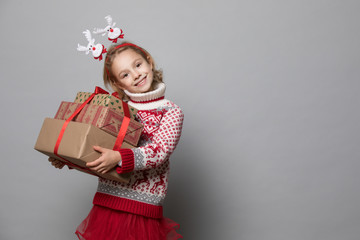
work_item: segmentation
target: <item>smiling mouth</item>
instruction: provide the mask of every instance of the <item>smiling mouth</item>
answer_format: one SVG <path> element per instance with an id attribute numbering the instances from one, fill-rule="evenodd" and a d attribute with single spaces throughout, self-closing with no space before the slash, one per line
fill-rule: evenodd
<path id="1" fill-rule="evenodd" d="M 136 86 L 141 86 L 145 84 L 146 80 L 146 75 L 144 76 L 143 77 L 139 82 L 134 85 Z"/>

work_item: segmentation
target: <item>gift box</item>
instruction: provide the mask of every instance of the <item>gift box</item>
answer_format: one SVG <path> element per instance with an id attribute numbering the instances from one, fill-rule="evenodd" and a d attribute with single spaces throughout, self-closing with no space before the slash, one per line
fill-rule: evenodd
<path id="1" fill-rule="evenodd" d="M 114 95 L 106 94 L 98 94 L 91 100 L 90 104 L 91 104 L 108 107 L 112 108 L 115 111 L 124 115 L 124 108 L 123 104 L 127 104 L 115 96 Z M 86 101 L 91 95 L 93 93 L 89 92 L 78 92 L 76 97 L 74 101 L 76 103 L 82 103 Z M 136 119 L 136 117 L 137 109 L 130 106 L 129 105 L 130 117 L 132 119 Z"/>
<path id="2" fill-rule="evenodd" d="M 98 127 L 103 130 L 116 137 L 120 129 L 124 116 L 121 114 L 108 107 L 90 104 L 87 104 L 73 120 L 73 121 L 91 124 Z M 131 145 L 136 146 L 140 138 L 143 127 L 142 124 L 130 118 L 130 122 L 125 135 L 124 140 Z M 66 120 L 74 113 L 76 109 L 80 107 L 81 103 L 75 103 L 62 101 L 60 105 L 56 114 L 54 118 L 57 119 Z"/>
<path id="3" fill-rule="evenodd" d="M 102 174 L 92 171 L 86 167 L 86 163 L 94 161 L 100 157 L 100 153 L 94 150 L 92 146 L 97 145 L 109 149 L 113 149 L 116 141 L 116 137 L 90 124 L 76 122 L 72 121 L 68 122 L 67 126 L 62 136 L 62 138 L 57 150 L 57 154 L 54 153 L 54 149 L 64 125 L 65 120 L 46 118 L 44 121 L 34 148 L 38 151 L 50 157 L 57 159 L 66 163 L 71 167 L 83 172 L 116 181 L 128 183 L 130 177 L 130 173 L 124 174 L 118 174 L 115 169 L 112 170 L 105 174 Z M 125 142 L 123 142 L 120 148 L 132 148 L 132 146 Z"/>

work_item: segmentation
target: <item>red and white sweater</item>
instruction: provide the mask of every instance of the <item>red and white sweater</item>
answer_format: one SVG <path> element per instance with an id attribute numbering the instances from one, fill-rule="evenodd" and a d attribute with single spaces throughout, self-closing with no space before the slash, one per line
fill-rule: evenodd
<path id="1" fill-rule="evenodd" d="M 154 218 L 160 218 L 164 215 L 162 205 L 164 201 L 168 185 L 169 169 L 169 158 L 175 149 L 180 138 L 184 116 L 181 109 L 171 101 L 164 99 L 165 87 L 165 83 L 160 83 L 155 90 L 147 93 L 133 94 L 126 91 L 126 93 L 131 99 L 128 104 L 138 109 L 137 116 L 137 120 L 143 124 L 144 128 L 139 143 L 139 147 L 131 149 L 120 149 L 120 153 L 122 158 L 121 166 L 117 167 L 117 173 L 124 173 L 131 172 L 130 183 L 123 183 L 99 178 L 98 188 L 93 201 L 94 204 L 132 213 Z"/>

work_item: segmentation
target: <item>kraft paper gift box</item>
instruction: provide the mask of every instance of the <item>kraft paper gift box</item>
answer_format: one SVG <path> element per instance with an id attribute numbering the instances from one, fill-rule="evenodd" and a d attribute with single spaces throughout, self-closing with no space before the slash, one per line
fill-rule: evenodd
<path id="1" fill-rule="evenodd" d="M 91 124 L 98 127 L 103 130 L 116 137 L 120 129 L 124 116 L 118 112 L 114 111 L 112 108 L 108 107 L 90 104 L 87 104 L 73 120 L 73 121 Z M 131 145 L 136 146 L 140 138 L 143 127 L 142 124 L 130 118 L 130 121 L 124 140 Z M 69 118 L 82 103 L 77 103 L 67 102 L 63 101 L 60 105 L 56 114 L 54 118 L 57 119 L 65 120 Z"/>
<path id="2" fill-rule="evenodd" d="M 123 105 L 124 103 L 123 101 L 113 95 L 107 94 L 97 94 L 90 102 L 90 104 L 102 106 L 109 107 L 118 112 L 124 115 L 123 109 L 124 109 Z M 92 93 L 90 92 L 78 92 L 76 97 L 74 101 L 76 103 L 82 103 L 86 101 L 86 99 L 88 99 Z M 129 105 L 130 116 L 131 120 L 136 118 L 137 109 L 130 106 Z"/>
<path id="3" fill-rule="evenodd" d="M 44 121 L 34 148 L 38 151 L 48 156 L 62 161 L 66 163 L 63 159 L 69 161 L 77 166 L 70 165 L 78 170 L 108 179 L 126 183 L 129 182 L 130 173 L 124 174 L 118 174 L 115 169 L 112 170 L 105 174 L 96 173 L 86 168 L 86 163 L 94 161 L 100 157 L 100 153 L 94 150 L 92 146 L 96 145 L 107 148 L 113 149 L 116 139 L 117 138 L 90 124 L 82 123 L 71 121 L 68 124 L 65 130 L 57 152 L 60 158 L 54 154 L 54 149 L 61 130 L 64 124 L 65 120 L 46 118 Z M 123 141 L 121 148 L 132 148 L 132 146 Z"/>

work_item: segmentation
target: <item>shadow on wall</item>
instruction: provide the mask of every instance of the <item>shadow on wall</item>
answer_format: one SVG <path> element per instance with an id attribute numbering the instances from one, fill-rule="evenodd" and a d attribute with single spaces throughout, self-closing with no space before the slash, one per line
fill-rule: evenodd
<path id="1" fill-rule="evenodd" d="M 194 239 L 195 236 L 199 236 L 199 233 L 206 232 L 208 224 L 204 224 L 203 216 L 207 216 L 206 211 L 208 210 L 203 201 L 209 197 L 211 189 L 209 186 L 208 176 L 205 174 L 204 169 L 201 165 L 199 149 L 192 143 L 197 142 L 193 139 L 188 139 L 188 141 L 183 138 L 181 144 L 177 147 L 171 160 L 171 169 L 168 192 L 164 206 L 164 215 L 169 218 L 180 224 L 180 228 L 178 232 L 182 234 L 185 239 Z"/>

